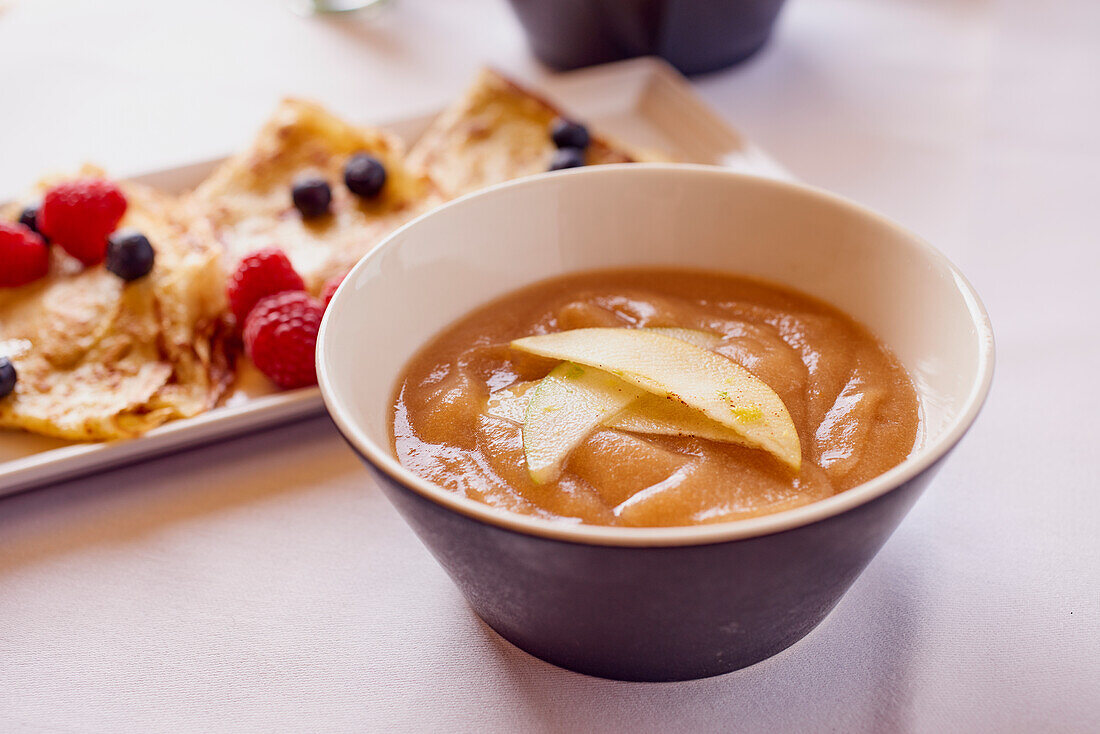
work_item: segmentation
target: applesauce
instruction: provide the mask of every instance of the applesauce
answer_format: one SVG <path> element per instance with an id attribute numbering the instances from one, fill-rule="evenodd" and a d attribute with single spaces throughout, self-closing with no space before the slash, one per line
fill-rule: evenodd
<path id="1" fill-rule="evenodd" d="M 395 390 L 391 427 L 393 449 L 402 466 L 442 487 L 490 505 L 538 517 L 576 523 L 629 526 L 677 526 L 742 519 L 793 508 L 846 491 L 904 461 L 914 446 L 919 424 L 918 401 L 910 378 L 893 355 L 862 326 L 829 305 L 777 286 L 733 276 L 663 268 L 588 272 L 544 281 L 499 298 L 456 321 L 425 345 L 406 367 Z M 781 398 L 796 433 L 802 462 L 796 471 L 762 448 L 694 435 L 665 435 L 622 429 L 609 421 L 593 427 L 565 454 L 554 478 L 535 481 L 529 466 L 531 425 L 525 453 L 524 412 L 493 411 L 503 397 L 542 380 L 563 362 L 519 350 L 510 343 L 523 337 L 590 328 L 690 330 L 708 335 L 709 350 L 737 364 Z"/>

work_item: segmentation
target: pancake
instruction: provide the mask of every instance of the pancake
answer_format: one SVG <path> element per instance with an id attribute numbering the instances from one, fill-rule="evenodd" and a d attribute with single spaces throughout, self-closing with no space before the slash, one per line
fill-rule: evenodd
<path id="1" fill-rule="evenodd" d="M 58 247 L 52 247 L 50 274 L 35 283 L 16 289 L 0 289 L 0 354 L 11 358 L 19 374 L 14 392 L 0 401 L 0 425 L 73 440 L 108 440 L 138 435 L 166 421 L 193 416 L 214 406 L 233 376 L 225 345 L 225 279 L 214 240 L 203 224 L 187 221 L 176 199 L 131 182 L 120 182 L 129 203 L 120 227 L 133 227 L 148 236 L 156 251 L 155 267 L 146 277 L 127 283 L 99 265 L 85 268 Z M 20 205 L 13 204 L 0 213 L 6 220 L 17 218 Z M 82 176 L 103 175 L 95 169 L 84 168 Z"/>
<path id="2" fill-rule="evenodd" d="M 404 147 L 398 139 L 380 130 L 352 126 L 313 103 L 290 99 L 284 101 L 247 150 L 229 159 L 195 190 L 190 200 L 196 214 L 208 220 L 225 251 L 227 268 L 233 268 L 242 256 L 262 247 L 277 246 L 284 250 L 315 295 L 327 279 L 343 274 L 384 236 L 440 201 L 426 177 L 410 172 L 404 164 Z M 349 156 L 363 151 L 379 159 L 386 166 L 387 180 L 380 195 L 365 201 L 348 191 L 343 182 L 343 168 Z M 291 203 L 292 181 L 304 174 L 317 175 L 329 181 L 333 197 L 330 215 L 305 221 Z"/>
<path id="3" fill-rule="evenodd" d="M 429 176 L 439 190 L 448 197 L 454 197 L 511 179 L 547 171 L 555 147 L 550 137 L 550 127 L 555 118 L 568 116 L 549 102 L 491 69 L 484 69 L 465 95 L 440 115 L 410 151 L 409 166 Z M 586 151 L 586 165 L 664 160 L 668 158 L 654 152 L 635 150 L 590 130 L 591 142 Z"/>

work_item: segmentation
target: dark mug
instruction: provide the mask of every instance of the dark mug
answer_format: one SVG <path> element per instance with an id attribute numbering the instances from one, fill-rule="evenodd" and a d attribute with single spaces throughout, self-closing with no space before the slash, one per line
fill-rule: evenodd
<path id="1" fill-rule="evenodd" d="M 544 63 L 557 69 L 570 69 L 644 55 L 660 55 L 686 75 L 726 68 L 750 57 L 766 43 L 784 0 L 510 0 L 528 37 L 534 54 Z"/>

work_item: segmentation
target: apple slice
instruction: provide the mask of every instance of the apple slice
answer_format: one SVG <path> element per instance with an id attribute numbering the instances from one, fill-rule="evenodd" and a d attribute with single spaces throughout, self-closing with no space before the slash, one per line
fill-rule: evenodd
<path id="1" fill-rule="evenodd" d="M 585 328 L 517 339 L 510 344 L 515 348 L 536 355 L 584 364 L 606 371 L 652 394 L 671 398 L 699 411 L 740 435 L 746 445 L 766 450 L 797 473 L 801 465 L 801 449 L 796 429 L 783 402 L 772 389 L 732 360 L 677 338 L 640 329 L 606 328 Z"/>
<path id="2" fill-rule="evenodd" d="M 682 340 L 701 348 L 711 350 L 721 342 L 722 337 L 715 333 L 692 329 L 673 327 L 645 327 L 641 330 L 651 333 L 659 334 Z"/>
<path id="3" fill-rule="evenodd" d="M 747 441 L 740 433 L 717 422 L 699 411 L 670 398 L 646 394 L 617 415 L 612 417 L 604 424 L 608 427 L 632 433 L 674 436 L 693 436 L 720 442 L 745 445 Z"/>
<path id="4" fill-rule="evenodd" d="M 605 372 L 569 362 L 565 362 L 555 368 L 531 391 L 525 412 L 522 434 L 524 450 L 531 479 L 540 484 L 555 480 L 560 474 L 563 465 L 570 452 L 596 428 L 619 412 L 643 394 L 640 389 Z"/>
<path id="5" fill-rule="evenodd" d="M 718 441 L 742 442 L 738 435 L 693 411 L 667 399 L 655 398 L 629 406 L 615 422 L 615 427 L 634 432 L 665 435 L 696 435 Z M 539 384 L 538 380 L 517 383 L 494 392 L 489 396 L 485 412 L 491 416 L 519 424 L 524 423 L 524 415 L 533 389 Z M 677 338 L 703 348 L 710 349 L 718 345 L 723 338 L 712 332 L 676 327 L 645 327 L 645 331 Z M 649 414 L 643 417 L 639 411 Z"/>
<path id="6" fill-rule="evenodd" d="M 618 414 L 605 421 L 604 426 L 628 432 L 653 435 L 694 436 L 725 443 L 744 444 L 744 440 L 739 434 L 709 418 L 700 412 L 668 398 L 646 394 L 629 405 Z M 520 382 L 492 393 L 488 400 L 486 411 L 488 415 L 522 425 L 528 403 L 539 381 Z M 608 374 L 607 389 L 616 389 L 618 383 L 626 383 Z"/>

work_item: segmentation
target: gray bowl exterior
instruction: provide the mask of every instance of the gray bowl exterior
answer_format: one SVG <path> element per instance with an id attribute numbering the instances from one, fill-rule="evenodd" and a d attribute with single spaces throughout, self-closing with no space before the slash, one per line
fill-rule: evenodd
<path id="1" fill-rule="evenodd" d="M 686 75 L 718 70 L 748 59 L 767 43 L 785 0 L 510 0 L 536 57 L 553 68 L 564 70 L 646 55 L 660 55 Z"/>
<path id="2" fill-rule="evenodd" d="M 477 615 L 509 642 L 537 657 L 569 670 L 605 678 L 639 681 L 675 681 L 713 676 L 743 668 L 779 653 L 809 633 L 828 614 L 890 536 L 942 463 L 943 458 L 909 481 L 871 501 L 824 520 L 774 534 L 713 544 L 663 547 L 606 546 L 554 540 L 505 529 L 446 509 L 390 477 L 360 454 L 392 502 L 457 585 Z"/>

